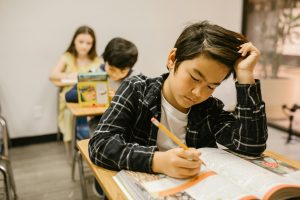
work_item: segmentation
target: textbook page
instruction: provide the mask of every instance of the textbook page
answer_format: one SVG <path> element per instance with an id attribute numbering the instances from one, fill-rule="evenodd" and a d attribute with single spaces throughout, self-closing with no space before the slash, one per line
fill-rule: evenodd
<path id="1" fill-rule="evenodd" d="M 122 180 L 120 180 L 115 176 L 113 176 L 114 181 L 115 181 L 122 191 L 128 200 L 134 200 L 134 198 L 131 194 L 129 191 L 128 193 L 128 191 L 124 186 L 121 181 Z"/>
<path id="2" fill-rule="evenodd" d="M 276 191 L 274 188 L 279 185 L 286 187 L 294 186 L 296 187 L 300 187 L 300 179 L 290 178 L 290 177 L 295 175 L 299 176 L 299 170 L 291 168 L 287 168 L 282 171 L 278 170 L 278 171 L 273 170 L 273 171 L 268 170 L 260 165 L 259 159 L 255 161 L 259 162 L 255 164 L 247 160 L 242 159 L 226 151 L 220 149 L 212 148 L 200 148 L 201 158 L 205 163 L 207 167 L 221 176 L 222 176 L 227 180 L 243 188 L 247 188 L 248 192 L 255 195 L 261 199 L 262 199 L 266 196 L 271 194 Z M 276 168 L 270 167 L 271 170 Z M 267 161 L 262 162 L 272 163 Z M 266 158 L 271 159 L 270 156 Z"/>
<path id="3" fill-rule="evenodd" d="M 260 166 L 254 164 L 247 160 L 245 160 L 226 151 L 214 148 L 204 148 L 199 150 L 201 151 L 201 158 L 207 166 L 201 166 L 201 171 L 199 175 L 192 179 L 176 179 L 168 177 L 159 180 L 143 183 L 144 188 L 154 197 L 158 198 L 180 193 L 185 192 L 194 199 L 261 199 L 270 197 L 276 190 L 274 188 L 279 185 L 288 187 L 295 186 L 300 186 L 300 179 L 297 178 L 300 174 L 299 170 L 290 166 L 292 168 L 282 168 L 282 165 L 278 165 L 281 167 L 276 168 L 270 167 L 274 171 L 269 171 Z M 257 158 L 253 161 L 258 162 L 261 160 Z M 263 159 L 271 159 L 270 157 L 266 157 Z M 285 193 L 284 196 L 288 196 L 290 194 Z M 295 190 L 290 193 L 295 194 Z M 268 165 L 272 162 L 268 161 Z M 280 162 L 277 159 L 276 162 Z M 298 188 L 296 191 L 300 191 Z"/>
<path id="4" fill-rule="evenodd" d="M 252 195 L 235 185 L 229 182 L 221 176 L 203 166 L 199 175 L 193 178 L 189 179 L 177 179 L 169 177 L 164 178 L 156 181 L 146 182 L 142 184 L 146 190 L 150 193 L 153 198 L 158 199 L 167 199 L 172 195 L 177 197 L 176 199 L 210 200 L 223 199 L 221 200 L 244 199 L 259 199 Z M 185 196 L 189 196 L 191 198 L 185 198 Z"/>
<path id="5" fill-rule="evenodd" d="M 197 176 L 189 179 L 177 179 L 169 177 L 165 175 L 157 175 L 138 172 L 134 172 L 123 170 L 115 175 L 132 196 L 140 196 L 135 199 L 161 199 L 166 200 L 170 199 L 175 200 L 187 199 L 192 200 L 201 200 L 199 199 L 212 200 L 220 199 L 224 200 L 239 199 L 245 200 L 250 199 L 286 199 L 290 197 L 300 197 L 300 170 L 280 161 L 267 156 L 255 158 L 250 161 L 246 160 L 220 149 L 212 148 L 202 148 L 200 157 L 206 165 L 202 165 L 200 172 Z"/>

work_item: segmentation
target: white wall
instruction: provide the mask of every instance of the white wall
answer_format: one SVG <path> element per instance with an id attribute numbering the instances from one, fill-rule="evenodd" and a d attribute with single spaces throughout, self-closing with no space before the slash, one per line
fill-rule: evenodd
<path id="1" fill-rule="evenodd" d="M 236 31 L 241 31 L 242 11 L 242 0 L 149 0 L 130 0 L 126 1 L 118 0 L 38 0 L 0 0 L 0 57 L 0 101 L 2 108 L 2 115 L 6 117 L 12 137 L 20 137 L 47 134 L 57 132 L 56 117 L 57 90 L 48 79 L 49 70 L 56 64 L 59 57 L 67 47 L 76 28 L 81 25 L 86 24 L 90 26 L 95 30 L 97 37 L 97 48 L 99 54 L 103 51 L 104 47 L 111 38 L 118 36 L 126 38 L 134 42 L 139 50 L 139 58 L 135 69 L 149 76 L 156 76 L 166 71 L 165 63 L 168 52 L 173 46 L 184 26 L 191 22 L 205 19 Z M 225 98 L 225 102 L 233 102 L 229 100 Z"/>

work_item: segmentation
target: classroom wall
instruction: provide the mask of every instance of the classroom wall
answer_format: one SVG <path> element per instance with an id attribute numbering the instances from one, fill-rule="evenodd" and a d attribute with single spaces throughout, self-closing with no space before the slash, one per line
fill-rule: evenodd
<path id="1" fill-rule="evenodd" d="M 165 65 L 168 52 L 173 46 L 183 27 L 189 23 L 205 19 L 236 31 L 241 31 L 242 11 L 242 0 L 162 0 L 130 0 L 126 1 L 118 0 L 27 0 L 23 1 L 15 0 L 0 0 L 0 57 L 0 101 L 2 108 L 2 115 L 7 119 L 12 138 L 48 134 L 57 132 L 57 88 L 51 84 L 48 78 L 49 71 L 56 63 L 69 44 L 75 30 L 80 25 L 87 24 L 95 30 L 97 37 L 97 48 L 99 54 L 103 51 L 104 47 L 111 38 L 117 36 L 123 37 L 132 41 L 138 46 L 139 56 L 135 69 L 153 77 L 167 71 Z M 226 102 L 232 103 L 236 100 L 231 97 L 231 83 L 225 85 L 226 91 L 222 98 Z"/>

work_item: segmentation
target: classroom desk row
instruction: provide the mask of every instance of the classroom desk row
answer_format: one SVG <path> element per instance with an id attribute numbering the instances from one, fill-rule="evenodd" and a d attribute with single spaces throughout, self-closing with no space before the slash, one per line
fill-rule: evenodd
<path id="1" fill-rule="evenodd" d="M 89 157 L 88 150 L 88 144 L 89 140 L 88 139 L 86 140 L 82 140 L 77 142 L 77 146 L 81 154 L 84 159 L 88 164 L 97 180 L 101 186 L 105 193 L 108 198 L 109 199 L 114 200 L 118 199 L 119 200 L 125 200 L 127 199 L 125 195 L 113 179 L 113 177 L 118 172 L 114 171 L 105 169 L 97 166 L 92 163 Z M 284 156 L 272 151 L 266 151 L 265 150 L 264 155 L 280 160 L 286 163 L 299 169 L 300 169 L 300 162 L 293 160 L 290 159 Z"/>
<path id="2" fill-rule="evenodd" d="M 116 199 L 121 200 L 125 200 L 127 199 L 125 195 L 113 179 L 113 176 L 116 175 L 117 171 L 108 170 L 97 166 L 92 163 L 89 157 L 88 150 L 88 145 L 89 139 L 77 141 L 77 147 L 81 155 L 87 163 L 99 183 L 104 191 L 108 199 L 114 200 Z M 104 113 L 106 109 L 105 107 L 83 107 L 76 103 L 67 103 L 67 106 L 75 117 L 86 116 L 93 116 L 100 115 Z M 300 169 L 300 162 L 290 159 L 284 156 L 272 151 L 265 151 L 264 154 L 287 163 L 299 169 Z M 65 83 L 51 81 L 58 87 L 66 86 Z M 75 130 L 74 128 L 74 135 L 72 142 L 74 148 L 76 144 Z"/>
<path id="3" fill-rule="evenodd" d="M 74 116 L 73 126 L 73 130 L 72 145 L 71 143 L 72 149 L 72 161 L 71 174 L 72 180 L 75 180 L 75 170 L 76 160 L 78 161 L 78 165 L 80 178 L 81 189 L 82 195 L 82 199 L 84 200 L 88 198 L 86 186 L 85 181 L 83 165 L 81 157 L 76 146 L 77 137 L 76 139 L 76 123 L 75 121 L 76 117 L 81 117 L 86 116 L 84 117 L 100 115 L 104 113 L 106 109 L 106 107 L 93 106 L 89 107 L 85 107 L 81 106 L 77 103 L 66 103 L 66 104 L 68 108 Z"/>

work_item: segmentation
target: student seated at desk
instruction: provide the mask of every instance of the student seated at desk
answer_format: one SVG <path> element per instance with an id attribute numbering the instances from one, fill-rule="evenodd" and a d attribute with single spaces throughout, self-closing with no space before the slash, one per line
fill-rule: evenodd
<path id="1" fill-rule="evenodd" d="M 102 55 L 104 62 L 105 63 L 100 66 L 100 70 L 106 71 L 109 77 L 110 89 L 110 96 L 112 97 L 120 85 L 122 81 L 129 77 L 134 75 L 133 67 L 137 60 L 138 56 L 138 52 L 137 48 L 135 44 L 125 39 L 121 38 L 113 38 L 107 45 Z M 77 124 L 78 124 L 76 133 L 78 139 L 89 138 L 90 136 L 90 130 L 94 130 L 99 122 L 101 116 L 96 116 L 89 120 L 89 126 L 86 117 L 81 117 L 77 118 Z M 78 102 L 77 84 L 68 92 L 67 92 L 65 97 L 67 102 Z M 97 196 L 101 197 L 103 196 L 103 192 L 97 181 L 95 181 L 93 189 L 97 191 Z"/>
<path id="2" fill-rule="evenodd" d="M 113 38 L 106 46 L 102 56 L 104 63 L 100 65 L 99 70 L 106 71 L 108 75 L 109 79 L 110 89 L 109 93 L 110 97 L 114 96 L 115 92 L 118 88 L 123 80 L 134 75 L 133 67 L 137 60 L 138 56 L 138 52 L 137 48 L 135 44 L 125 39 L 117 37 L 119 38 Z M 73 88 L 66 93 L 65 97 L 67 102 L 78 102 L 77 83 Z M 93 117 L 90 122 L 90 130 L 94 130 L 100 119 L 100 117 Z M 82 123 L 86 122 L 86 118 L 77 118 Z M 84 136 L 77 135 L 80 138 L 89 138 L 89 135 L 84 134 Z"/>
<path id="3" fill-rule="evenodd" d="M 202 147 L 217 147 L 217 142 L 237 152 L 250 155 L 259 155 L 266 149 L 267 129 L 265 107 L 260 90 L 260 81 L 254 79 L 253 71 L 261 52 L 242 35 L 205 21 L 188 25 L 180 35 L 168 56 L 167 68 L 169 72 L 153 79 L 142 75 L 135 76 L 124 81 L 112 100 L 110 106 L 103 115 L 98 126 L 89 142 L 89 153 L 91 161 L 96 165 L 109 169 L 116 170 L 125 169 L 150 173 L 161 173 L 178 178 L 184 178 L 194 176 L 199 172 L 201 165 L 200 154 L 196 149 Z M 237 105 L 234 114 L 223 109 L 224 105 L 220 100 L 212 96 L 214 91 L 232 72 L 236 79 Z M 190 148 L 186 150 L 180 148 L 150 121 L 152 117 L 156 118 L 170 130 L 184 143 Z"/>
<path id="4" fill-rule="evenodd" d="M 64 54 L 60 58 L 57 64 L 53 68 L 50 75 L 50 79 L 56 80 L 71 79 L 77 79 L 77 73 L 79 72 L 83 73 L 98 67 L 101 64 L 96 51 L 96 39 L 94 31 L 90 27 L 86 26 L 80 26 L 76 31 L 68 48 Z M 71 86 L 65 86 L 61 91 L 59 101 L 59 116 L 58 125 L 60 130 L 63 135 L 63 139 L 66 143 L 71 141 L 72 139 L 73 116 L 69 110 L 66 106 L 65 101 L 65 93 L 70 90 Z"/>

